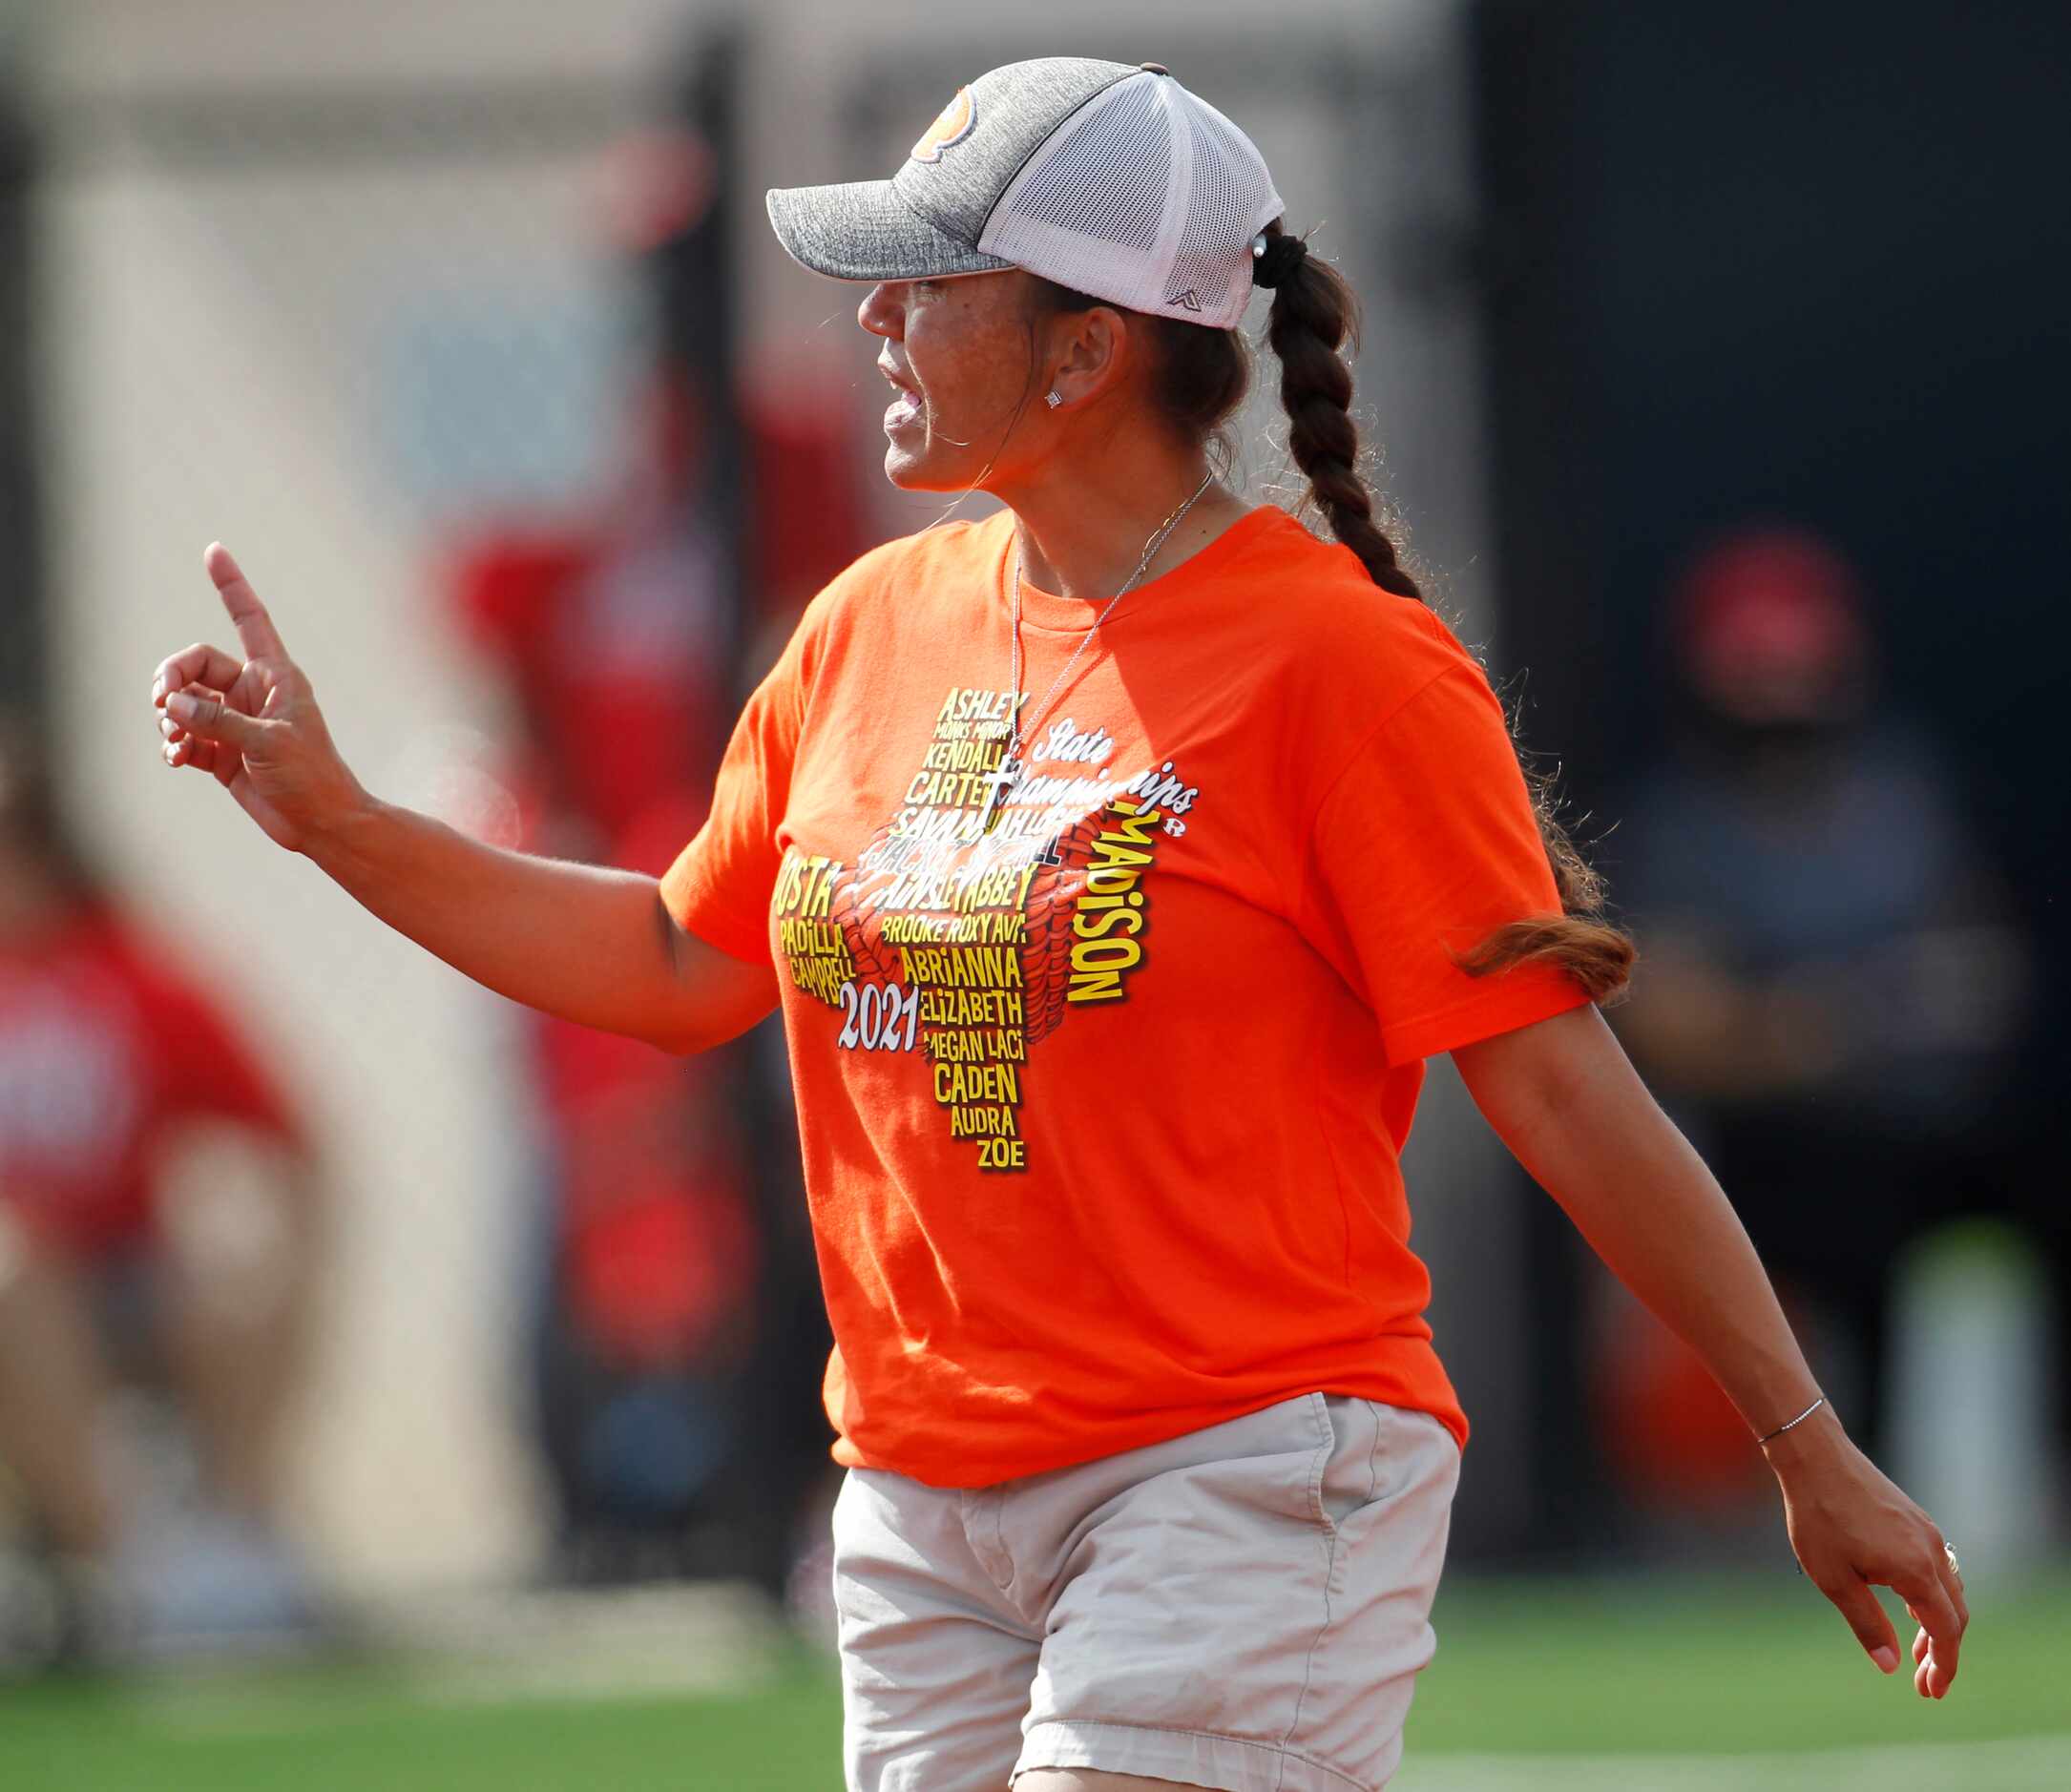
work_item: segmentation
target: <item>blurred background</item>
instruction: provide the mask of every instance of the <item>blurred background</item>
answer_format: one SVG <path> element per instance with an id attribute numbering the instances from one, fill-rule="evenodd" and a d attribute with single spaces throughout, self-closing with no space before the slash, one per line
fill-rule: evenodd
<path id="1" fill-rule="evenodd" d="M 203 784 L 164 775 L 145 691 L 159 657 L 225 631 L 199 552 L 223 538 L 269 602 L 364 782 L 499 842 L 659 871 L 698 825 L 726 728 L 807 596 L 861 550 L 935 514 L 877 474 L 877 382 L 848 291 L 791 267 L 762 221 L 764 187 L 888 173 L 954 87 L 1004 60 L 1059 52 L 1161 61 L 1256 137 L 1291 209 L 1366 299 L 1361 399 L 1415 564 L 1519 709 L 1643 952 L 1619 1031 L 1742 1207 L 1838 1409 L 1959 1544 L 1979 1610 L 1957 1695 L 1929 1711 L 1881 1683 L 1791 1564 L 1762 1460 L 1701 1368 L 1605 1277 L 1434 1066 L 1411 1170 L 1439 1341 L 1476 1423 L 1405 1787 L 2071 1785 L 2071 1231 L 2058 1133 L 2071 1011 L 2061 753 L 2066 227 L 2056 127 L 2071 17 L 2054 6 L 1334 0 L 1004 5 L 369 0 L 354 9 L 223 0 L 0 0 L 0 1783 L 11 1786 L 834 1786 L 823 1533 L 831 1480 L 816 1390 L 825 1344 L 776 1030 L 689 1063 L 512 1010 L 387 932 Z M 1267 407 L 1243 432 L 1254 495 L 1289 490 Z"/>

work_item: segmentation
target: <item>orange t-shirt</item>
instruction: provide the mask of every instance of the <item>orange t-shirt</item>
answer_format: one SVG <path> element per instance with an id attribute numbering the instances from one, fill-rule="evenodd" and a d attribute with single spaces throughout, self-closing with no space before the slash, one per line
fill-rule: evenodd
<path id="1" fill-rule="evenodd" d="M 1542 967 L 1471 979 L 1452 958 L 1500 924 L 1559 907 L 1505 721 L 1482 672 L 1427 607 L 1377 590 L 1354 556 L 1269 507 L 1250 512 L 1185 563 L 1127 594 L 1042 713 L 1035 713 L 1099 606 L 1024 590 L 1026 766 L 995 803 L 1009 707 L 1008 513 L 894 541 L 864 556 L 822 592 L 735 729 L 708 822 L 662 881 L 684 927 L 733 954 L 778 967 L 816 1245 L 836 1347 L 825 1385 L 839 1461 L 975 1487 L 1153 1443 L 1314 1390 L 1431 1410 L 1464 1440 L 1465 1419 L 1433 1348 L 1398 1157 L 1429 1056 L 1579 1006 L 1580 986 Z"/>

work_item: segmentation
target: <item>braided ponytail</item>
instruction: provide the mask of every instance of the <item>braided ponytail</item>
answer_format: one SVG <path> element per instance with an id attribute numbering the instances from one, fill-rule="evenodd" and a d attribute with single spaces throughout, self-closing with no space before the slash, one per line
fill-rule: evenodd
<path id="1" fill-rule="evenodd" d="M 1357 431 L 1351 417 L 1352 377 L 1341 348 L 1357 348 L 1360 311 L 1355 294 L 1334 267 L 1307 256 L 1306 245 L 1276 219 L 1265 226 L 1254 283 L 1273 289 L 1266 337 L 1282 365 L 1281 398 L 1287 416 L 1289 454 L 1309 483 L 1307 501 L 1322 511 L 1337 539 L 1358 556 L 1377 586 L 1419 602 L 1424 595 L 1374 517 L 1371 491 L 1359 471 Z M 1497 929 L 1459 960 L 1469 974 L 1487 975 L 1529 960 L 1553 964 L 1571 973 L 1599 1002 L 1618 998 L 1626 987 L 1635 954 L 1632 940 L 1604 916 L 1605 888 L 1559 821 L 1552 778 L 1526 768 L 1534 809 L 1563 910 L 1562 915 L 1511 923 Z"/>
<path id="2" fill-rule="evenodd" d="M 1424 594 L 1399 562 L 1394 545 L 1374 520 L 1371 493 L 1358 470 L 1357 432 L 1349 411 L 1354 383 L 1340 346 L 1357 347 L 1359 322 L 1357 299 L 1342 276 L 1328 264 L 1308 259 L 1303 240 L 1287 235 L 1277 219 L 1265 228 L 1266 247 L 1255 270 L 1257 283 L 1274 288 L 1266 337 L 1282 366 L 1281 399 L 1288 419 L 1288 452 L 1310 484 L 1307 500 L 1323 512 L 1337 539 L 1358 555 L 1378 587 L 1421 602 Z"/>

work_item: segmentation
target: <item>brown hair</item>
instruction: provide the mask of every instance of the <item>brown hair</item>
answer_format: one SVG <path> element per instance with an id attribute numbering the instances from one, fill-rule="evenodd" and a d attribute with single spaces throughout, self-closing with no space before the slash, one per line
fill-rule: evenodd
<path id="1" fill-rule="evenodd" d="M 1422 603 L 1424 594 L 1375 515 L 1372 492 L 1360 469 L 1360 448 L 1350 409 L 1353 382 L 1343 349 L 1357 350 L 1360 312 L 1356 295 L 1336 268 L 1305 253 L 1275 220 L 1266 226 L 1267 261 L 1276 275 L 1266 336 L 1281 365 L 1280 393 L 1288 421 L 1288 451 L 1309 487 L 1299 508 L 1321 511 L 1336 539 L 1354 552 L 1381 590 Z M 1563 912 L 1505 924 L 1458 961 L 1471 975 L 1488 975 L 1530 960 L 1566 969 L 1600 1003 L 1622 994 L 1635 955 L 1633 942 L 1604 915 L 1605 889 L 1559 821 L 1552 776 L 1526 767 L 1525 776 Z M 1226 426 L 1246 395 L 1252 373 L 1250 350 L 1241 332 L 1142 315 L 1156 344 L 1150 394 L 1157 410 L 1182 441 L 1208 444 L 1212 457 L 1225 472 L 1235 460 Z M 1038 302 L 1047 309 L 1072 312 L 1106 302 L 1036 277 Z"/>

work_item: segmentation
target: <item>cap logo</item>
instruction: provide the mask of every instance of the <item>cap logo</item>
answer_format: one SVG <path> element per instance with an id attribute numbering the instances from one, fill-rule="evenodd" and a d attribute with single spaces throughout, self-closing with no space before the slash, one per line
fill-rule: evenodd
<path id="1" fill-rule="evenodd" d="M 910 152 L 912 160 L 928 163 L 938 163 L 945 150 L 969 136 L 975 123 L 975 109 L 971 88 L 967 86 L 961 88 Z"/>
<path id="2" fill-rule="evenodd" d="M 1202 313 L 1203 307 L 1196 290 L 1190 288 L 1167 296 L 1164 302 L 1167 305 L 1180 307 L 1193 313 Z"/>

